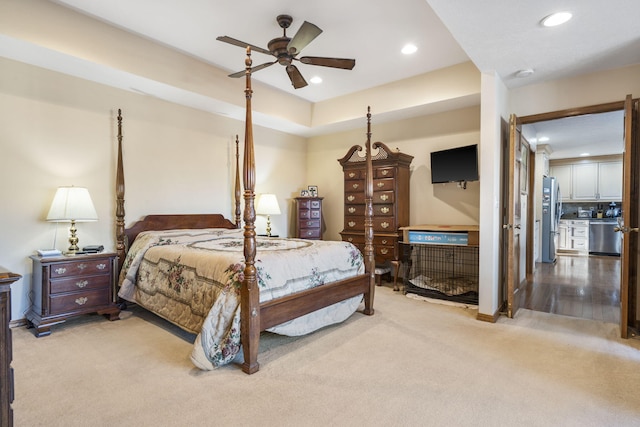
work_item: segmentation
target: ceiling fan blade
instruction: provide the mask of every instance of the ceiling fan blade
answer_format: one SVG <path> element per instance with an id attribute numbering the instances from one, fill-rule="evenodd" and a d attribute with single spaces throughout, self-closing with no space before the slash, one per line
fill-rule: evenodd
<path id="1" fill-rule="evenodd" d="M 299 58 L 300 62 L 306 64 L 322 66 L 344 69 L 350 70 L 354 68 L 355 64 L 355 59 L 328 58 L 322 57 L 311 57 L 307 56 Z"/>
<path id="2" fill-rule="evenodd" d="M 297 67 L 293 65 L 287 65 L 286 68 L 287 73 L 295 89 L 298 89 L 307 86 L 308 84 L 303 77 Z"/>
<path id="3" fill-rule="evenodd" d="M 273 53 L 263 48 L 247 43 L 241 41 L 227 36 L 220 36 L 215 39 L 227 43 L 244 48 L 250 46 L 252 51 L 259 52 L 269 55 L 273 55 Z"/>
<path id="4" fill-rule="evenodd" d="M 263 69 L 268 67 L 276 63 L 278 61 L 272 61 L 274 62 L 270 62 L 259 65 L 251 68 L 251 70 L 252 74 Z M 245 76 L 247 70 L 243 70 L 229 75 L 228 77 L 237 78 Z"/>
<path id="5" fill-rule="evenodd" d="M 298 31 L 288 44 L 287 47 L 288 52 L 292 55 L 296 55 L 322 32 L 320 28 L 313 24 L 306 21 L 304 21 L 302 25 Z"/>

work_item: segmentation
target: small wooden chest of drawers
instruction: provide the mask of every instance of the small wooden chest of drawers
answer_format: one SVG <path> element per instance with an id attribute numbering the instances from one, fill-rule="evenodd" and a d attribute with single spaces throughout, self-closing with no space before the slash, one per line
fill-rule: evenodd
<path id="1" fill-rule="evenodd" d="M 300 238 L 320 240 L 322 239 L 322 197 L 296 197 L 297 215 L 296 225 L 297 233 L 296 237 Z"/>
<path id="2" fill-rule="evenodd" d="M 115 275 L 117 270 L 115 253 L 100 253 L 102 254 L 80 255 L 48 258 L 44 257 L 32 256 L 33 266 L 33 292 L 34 298 L 32 307 L 27 316 L 30 326 L 34 326 L 36 336 L 40 337 L 50 334 L 50 326 L 66 321 L 70 317 L 96 312 L 105 315 L 110 321 L 119 319 L 119 307 L 114 303 L 115 293 Z"/>

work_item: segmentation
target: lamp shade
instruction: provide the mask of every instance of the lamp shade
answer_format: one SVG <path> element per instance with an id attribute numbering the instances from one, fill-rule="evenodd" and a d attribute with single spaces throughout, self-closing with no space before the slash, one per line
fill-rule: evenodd
<path id="1" fill-rule="evenodd" d="M 59 187 L 56 192 L 55 196 L 46 219 L 53 222 L 66 222 L 97 221 L 98 217 L 90 195 L 87 189 L 82 187 L 72 187 Z"/>
<path id="2" fill-rule="evenodd" d="M 257 205 L 256 209 L 256 213 L 260 215 L 277 215 L 281 214 L 281 213 L 276 196 L 273 194 L 262 194 L 259 199 Z"/>

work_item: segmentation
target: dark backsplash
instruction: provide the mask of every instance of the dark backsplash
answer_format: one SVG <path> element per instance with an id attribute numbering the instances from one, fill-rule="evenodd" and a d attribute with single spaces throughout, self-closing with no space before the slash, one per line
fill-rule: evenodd
<path id="1" fill-rule="evenodd" d="M 602 212 L 602 216 L 607 217 L 607 212 L 610 208 L 610 202 L 605 201 L 601 202 L 580 202 L 562 203 L 562 214 L 561 218 L 565 219 L 578 218 L 578 210 L 591 210 L 593 218 L 597 217 L 597 213 L 600 209 Z M 617 212 L 619 217 L 621 214 L 621 203 L 616 203 Z"/>

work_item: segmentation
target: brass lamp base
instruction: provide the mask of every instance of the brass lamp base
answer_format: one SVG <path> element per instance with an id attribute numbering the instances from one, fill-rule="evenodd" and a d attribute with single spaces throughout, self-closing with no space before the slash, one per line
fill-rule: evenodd
<path id="1" fill-rule="evenodd" d="M 70 233 L 69 241 L 70 245 L 71 246 L 67 249 L 69 250 L 65 252 L 65 255 L 73 255 L 80 250 L 78 246 L 79 239 L 76 234 L 77 230 L 76 226 L 75 225 L 75 220 L 71 220 Z"/>
<path id="2" fill-rule="evenodd" d="M 267 215 L 267 222 L 266 233 L 267 237 L 271 237 L 271 230 L 270 217 L 271 216 Z"/>

